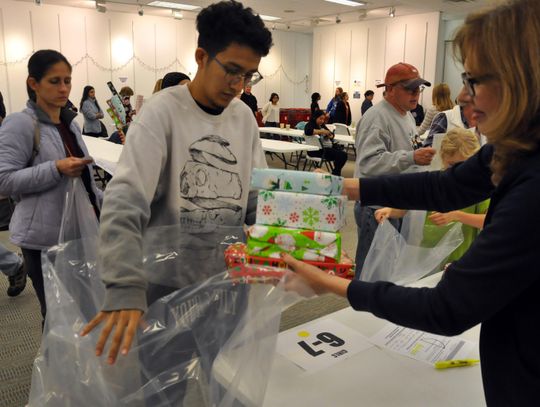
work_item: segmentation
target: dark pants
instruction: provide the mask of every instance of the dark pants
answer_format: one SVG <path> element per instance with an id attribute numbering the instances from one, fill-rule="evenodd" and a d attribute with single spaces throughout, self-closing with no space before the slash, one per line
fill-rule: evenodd
<path id="1" fill-rule="evenodd" d="M 32 280 L 33 286 L 38 299 L 40 304 L 41 313 L 44 321 L 46 316 L 46 305 L 44 287 L 42 268 L 41 259 L 41 250 L 36 250 L 21 248 L 28 277 Z"/>
<path id="2" fill-rule="evenodd" d="M 343 150 L 338 148 L 332 147 L 334 148 L 324 148 L 318 151 L 311 151 L 307 153 L 311 157 L 323 157 L 328 161 L 333 162 L 333 166 L 334 168 L 332 172 L 333 175 L 341 176 L 341 171 L 348 159 L 347 153 Z"/>
<path id="3" fill-rule="evenodd" d="M 378 227 L 378 224 L 374 215 L 375 209 L 366 206 L 362 206 L 359 202 L 355 202 L 354 213 L 355 219 L 357 226 L 358 240 L 355 261 L 355 279 L 359 279 L 366 257 L 368 253 L 376 231 Z M 401 219 L 389 219 L 392 225 L 399 231 L 402 223 Z"/>

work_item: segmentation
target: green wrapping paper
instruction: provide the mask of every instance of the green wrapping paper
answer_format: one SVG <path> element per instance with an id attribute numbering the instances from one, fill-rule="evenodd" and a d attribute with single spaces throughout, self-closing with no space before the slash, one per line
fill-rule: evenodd
<path id="1" fill-rule="evenodd" d="M 274 191 L 260 190 L 258 196 L 256 224 L 278 226 L 301 229 L 311 229 L 330 232 L 338 232 L 345 224 L 345 217 L 344 212 L 347 199 L 345 196 L 325 196 Z"/>
<path id="2" fill-rule="evenodd" d="M 280 191 L 327 196 L 328 195 L 342 195 L 343 187 L 343 178 L 338 176 L 327 174 L 311 172 L 276 169 L 254 169 L 252 173 L 251 184 L 254 189 L 263 189 L 273 191 Z"/>
<path id="3" fill-rule="evenodd" d="M 281 227 L 260 225 L 259 224 L 248 227 L 247 251 L 249 255 L 261 257 L 278 258 L 282 252 L 287 252 L 297 259 L 324 262 L 339 263 L 341 254 L 341 235 L 337 233 L 308 230 L 294 229 Z"/>

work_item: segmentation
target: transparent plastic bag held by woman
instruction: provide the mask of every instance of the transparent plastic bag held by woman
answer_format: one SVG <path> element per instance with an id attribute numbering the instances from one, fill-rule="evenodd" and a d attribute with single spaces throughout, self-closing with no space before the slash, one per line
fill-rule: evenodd
<path id="1" fill-rule="evenodd" d="M 417 280 L 433 272 L 438 271 L 441 264 L 463 241 L 463 235 L 460 224 L 456 224 L 437 241 L 426 244 L 423 238 L 426 211 L 409 211 L 404 218 L 400 234 L 390 222 L 383 221 L 378 227 L 365 261 L 360 280 L 369 282 L 382 281 L 387 281 L 403 285 Z"/>

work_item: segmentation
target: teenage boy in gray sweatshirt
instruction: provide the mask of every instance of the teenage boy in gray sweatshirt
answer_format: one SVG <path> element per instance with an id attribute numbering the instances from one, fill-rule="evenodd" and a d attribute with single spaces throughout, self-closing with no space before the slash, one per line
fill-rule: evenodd
<path id="1" fill-rule="evenodd" d="M 225 1 L 206 7 L 197 15 L 198 45 L 194 55 L 199 69 L 191 83 L 166 89 L 158 93 L 149 100 L 131 125 L 124 149 L 112 180 L 107 187 L 102 211 L 98 254 L 103 281 L 106 286 L 104 309 L 82 330 L 84 336 L 103 321 L 104 325 L 95 353 L 101 355 L 108 337 L 115 328 L 107 362 L 113 364 L 120 349 L 123 355 L 129 350 L 140 319 L 147 308 L 146 292 L 148 285 L 143 273 L 143 259 L 142 246 L 144 231 L 151 226 L 178 225 L 189 231 L 203 230 L 209 223 L 220 225 L 242 225 L 256 208 L 256 193 L 249 191 L 252 168 L 263 168 L 267 166 L 259 137 L 258 127 L 250 108 L 236 97 L 247 83 L 254 84 L 263 78 L 258 71 L 261 58 L 267 55 L 272 44 L 271 34 L 262 21 L 252 10 L 235 1 Z"/>

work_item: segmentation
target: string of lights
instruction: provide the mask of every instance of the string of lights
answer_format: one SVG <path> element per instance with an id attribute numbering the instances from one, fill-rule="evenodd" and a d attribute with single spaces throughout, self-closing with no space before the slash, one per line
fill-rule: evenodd
<path id="1" fill-rule="evenodd" d="M 146 70 L 153 72 L 157 72 L 170 71 L 177 63 L 183 71 L 190 71 L 180 60 L 176 58 L 171 62 L 165 66 L 157 67 L 145 63 L 141 58 L 136 55 L 134 55 L 123 64 L 115 67 L 108 67 L 99 63 L 95 58 L 88 54 L 86 54 L 71 65 L 76 68 L 87 60 L 100 70 L 106 72 L 115 72 L 123 70 L 131 63 L 135 61 Z M 308 84 L 309 76 L 305 75 L 301 80 L 296 80 L 290 76 L 284 68 L 282 64 L 271 74 L 263 74 L 263 78 L 271 78 L 277 75 L 281 71 L 286 79 L 294 85 L 299 85 L 303 83 Z M 0 61 L 0 66 L 10 66 L 24 63 L 25 65 L 34 51 L 25 56 L 14 61 Z"/>

